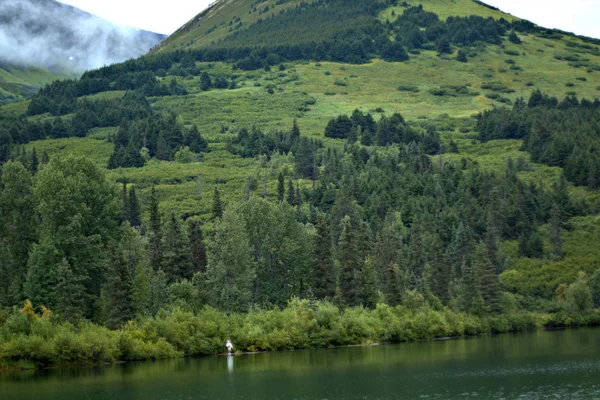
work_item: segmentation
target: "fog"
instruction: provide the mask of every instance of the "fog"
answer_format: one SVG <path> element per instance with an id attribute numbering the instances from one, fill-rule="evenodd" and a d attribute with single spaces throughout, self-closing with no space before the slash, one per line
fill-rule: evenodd
<path id="1" fill-rule="evenodd" d="M 130 27 L 118 26 L 73 7 L 51 0 L 0 0 L 0 61 L 23 66 L 39 66 L 65 72 L 80 72 L 137 57 L 147 52 L 165 36 L 145 31 L 140 31 Z"/>

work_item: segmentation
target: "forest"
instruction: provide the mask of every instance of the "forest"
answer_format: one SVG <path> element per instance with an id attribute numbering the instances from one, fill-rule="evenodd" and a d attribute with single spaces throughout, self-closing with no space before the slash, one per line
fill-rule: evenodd
<path id="1" fill-rule="evenodd" d="M 101 169 L 84 158 L 72 156 L 38 159 L 36 153 L 14 152 L 2 167 L 0 200 L 2 229 L 0 287 L 2 349 L 0 359 L 7 363 L 27 361 L 37 366 L 117 359 L 140 359 L 216 353 L 225 330 L 237 329 L 243 350 L 312 347 L 383 340 L 404 341 L 450 334 L 531 329 L 542 324 L 597 323 L 598 315 L 591 310 L 600 304 L 600 270 L 552 292 L 523 296 L 504 291 L 499 275 L 511 263 L 501 248 L 505 240 L 517 240 L 519 254 L 525 257 L 559 259 L 563 256 L 561 237 L 570 218 L 594 212 L 592 204 L 569 196 L 566 173 L 554 187 L 524 183 L 516 176 L 521 164 L 511 160 L 504 174 L 489 173 L 463 157 L 461 162 L 433 162 L 427 152 L 428 134 L 418 134 L 419 126 L 407 127 L 400 114 L 369 124 L 370 116 L 355 111 L 351 118 L 334 118 L 325 131 L 346 138 L 342 150 L 303 137 L 296 122 L 290 132 L 272 136 L 243 130 L 231 141 L 229 149 L 245 157 L 270 157 L 283 152 L 295 152 L 296 172 L 292 175 L 279 174 L 276 194 L 248 192 L 244 199 L 225 205 L 217 188 L 212 194 L 211 221 L 187 220 L 173 214 L 160 215 L 156 192 L 141 200 L 134 184 L 109 182 Z M 361 144 L 358 121 L 378 132 L 394 126 L 412 139 L 374 147 Z M 108 353 L 64 356 L 59 343 L 71 350 L 90 335 L 103 343 Z M 249 319 L 258 318 L 257 327 L 273 330 L 267 339 L 257 332 L 243 340 Z M 301 318 L 315 337 L 291 330 L 289 318 Z M 550 226 L 549 246 L 545 245 L 539 230 L 544 223 Z M 332 318 L 347 327 L 333 335 L 337 329 L 321 318 Z M 182 332 L 172 332 L 174 319 L 187 326 Z M 313 186 L 299 185 L 298 176 L 312 179 Z M 422 317 L 436 320 L 415 331 Z M 116 148 L 125 135 L 124 124 L 114 141 Z M 394 328 L 393 322 L 417 324 L 413 327 Z M 44 338 L 52 340 L 39 350 Z"/>
<path id="2" fill-rule="evenodd" d="M 540 273 L 518 288 L 507 274 L 518 257 L 532 263 L 560 262 L 566 258 L 564 238 L 573 232 L 578 218 L 597 224 L 598 201 L 576 193 L 600 187 L 598 135 L 600 102 L 569 95 L 562 99 L 534 90 L 531 96 L 460 121 L 461 144 L 479 145 L 495 141 L 519 140 L 530 157 L 508 158 L 500 171 L 484 167 L 464 153 L 442 121 L 423 118 L 408 120 L 401 113 L 367 108 L 326 117 L 321 136 L 304 134 L 301 117 L 285 128 L 271 129 L 249 124 L 230 131 L 222 124 L 219 138 L 208 140 L 196 124 L 187 124 L 173 109 L 155 107 L 164 98 L 187 97 L 188 90 L 233 92 L 244 71 L 285 71 L 290 61 L 363 63 L 375 58 L 403 62 L 425 50 L 435 52 L 435 57 L 456 62 L 469 62 L 468 46 L 521 44 L 518 33 L 545 33 L 526 21 L 513 22 L 475 16 L 441 19 L 434 13 L 406 5 L 403 14 L 385 23 L 374 18 L 387 4 L 360 1 L 320 0 L 260 20 L 205 48 L 160 53 L 86 72 L 80 79 L 57 81 L 44 87 L 31 100 L 23 114 L 0 117 L 0 370 L 218 354 L 229 337 L 240 351 L 278 350 L 416 340 L 600 323 L 600 271 L 584 265 L 567 266 L 580 272 L 574 279 L 548 280 Z M 275 183 L 249 176 L 244 190 L 224 199 L 225 182 L 217 180 L 210 193 L 210 215 L 164 211 L 152 177 L 135 181 L 109 174 L 126 169 L 138 171 L 154 162 L 194 163 L 218 151 L 243 160 L 270 161 L 285 157 L 286 165 L 278 167 Z M 83 155 L 37 153 L 36 142 L 46 139 L 84 138 L 97 128 L 114 128 L 104 139 L 113 152 L 98 165 Z M 561 173 L 536 180 L 524 177 L 532 162 L 562 168 Z M 233 63 L 232 72 L 199 67 L 200 61 Z M 446 86 L 426 92 L 443 98 L 445 89 L 473 93 L 465 86 Z"/>

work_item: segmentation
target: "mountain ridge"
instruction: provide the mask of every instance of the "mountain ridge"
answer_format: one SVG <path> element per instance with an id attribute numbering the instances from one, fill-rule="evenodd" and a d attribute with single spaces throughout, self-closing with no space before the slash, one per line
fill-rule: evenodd
<path id="1" fill-rule="evenodd" d="M 43 85 L 57 79 L 77 76 L 85 70 L 119 62 L 142 55 L 167 36 L 116 25 L 84 11 L 54 0 L 5 0 L 0 5 L 0 60 L 2 67 L 0 74 L 0 104 L 17 101 L 28 97 Z"/>

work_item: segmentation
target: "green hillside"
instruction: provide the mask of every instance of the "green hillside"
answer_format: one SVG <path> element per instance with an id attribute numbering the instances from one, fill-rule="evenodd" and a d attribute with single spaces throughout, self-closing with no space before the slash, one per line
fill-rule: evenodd
<path id="1" fill-rule="evenodd" d="M 0 108 L 0 163 L 4 163 L 2 230 L 21 226 L 22 241 L 3 240 L 0 253 L 13 258 L 0 273 L 8 277 L 0 288 L 0 307 L 31 299 L 35 308 L 45 304 L 67 321 L 66 312 L 118 329 L 130 318 L 159 318 L 142 334 L 129 324 L 127 333 L 151 342 L 158 353 L 163 343 L 150 333 L 168 318 L 157 310 L 207 311 L 205 304 L 227 313 L 286 306 L 291 298 L 310 299 L 317 310 L 348 309 L 348 324 L 372 325 L 371 314 L 388 321 L 377 304 L 394 307 L 394 317 L 429 326 L 443 326 L 459 334 L 597 323 L 600 294 L 600 41 L 542 28 L 472 0 L 371 1 L 363 0 L 284 1 L 223 0 L 215 3 L 142 58 L 86 72 L 79 80 L 62 81 L 45 87 L 29 101 Z M 269 344 L 248 338 L 246 350 L 302 347 L 285 322 L 268 322 L 268 318 L 288 318 L 296 302 L 279 314 L 257 312 L 255 324 L 271 334 Z M 199 355 L 215 352 L 214 343 L 195 346 L 165 333 L 165 354 Z M 319 318 L 319 338 L 303 343 L 304 347 L 360 343 L 366 336 L 335 340 Z M 64 303 L 48 270 L 61 275 L 62 284 L 86 294 L 78 304 Z M 139 345 L 128 357 L 157 358 L 150 350 L 141 357 Z M 436 333 L 420 333 L 409 340 L 435 337 Z M 408 340 L 400 335 L 381 340 Z M 224 332 L 213 332 L 216 344 Z M 23 218 L 37 228 L 26 228 Z M 45 283 L 51 289 L 37 293 Z"/>
<path id="2" fill-rule="evenodd" d="M 55 73 L 45 69 L 39 68 L 34 68 L 20 67 L 0 62 L 0 105 L 21 101 L 30 97 L 42 86 L 58 79 L 64 79 L 66 75 Z"/>

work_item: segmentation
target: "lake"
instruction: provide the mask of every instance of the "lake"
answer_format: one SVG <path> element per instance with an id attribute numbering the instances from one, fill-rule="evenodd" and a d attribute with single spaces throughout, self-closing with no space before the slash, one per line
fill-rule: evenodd
<path id="1" fill-rule="evenodd" d="M 122 364 L 90 368 L 80 368 L 0 374 L 0 399 L 73 400 L 163 399 L 167 400 L 224 399 L 307 399 L 549 399 L 600 399 L 600 329 L 582 328 L 574 330 L 542 331 L 520 334 L 510 334 L 431 342 L 288 352 Z"/>

